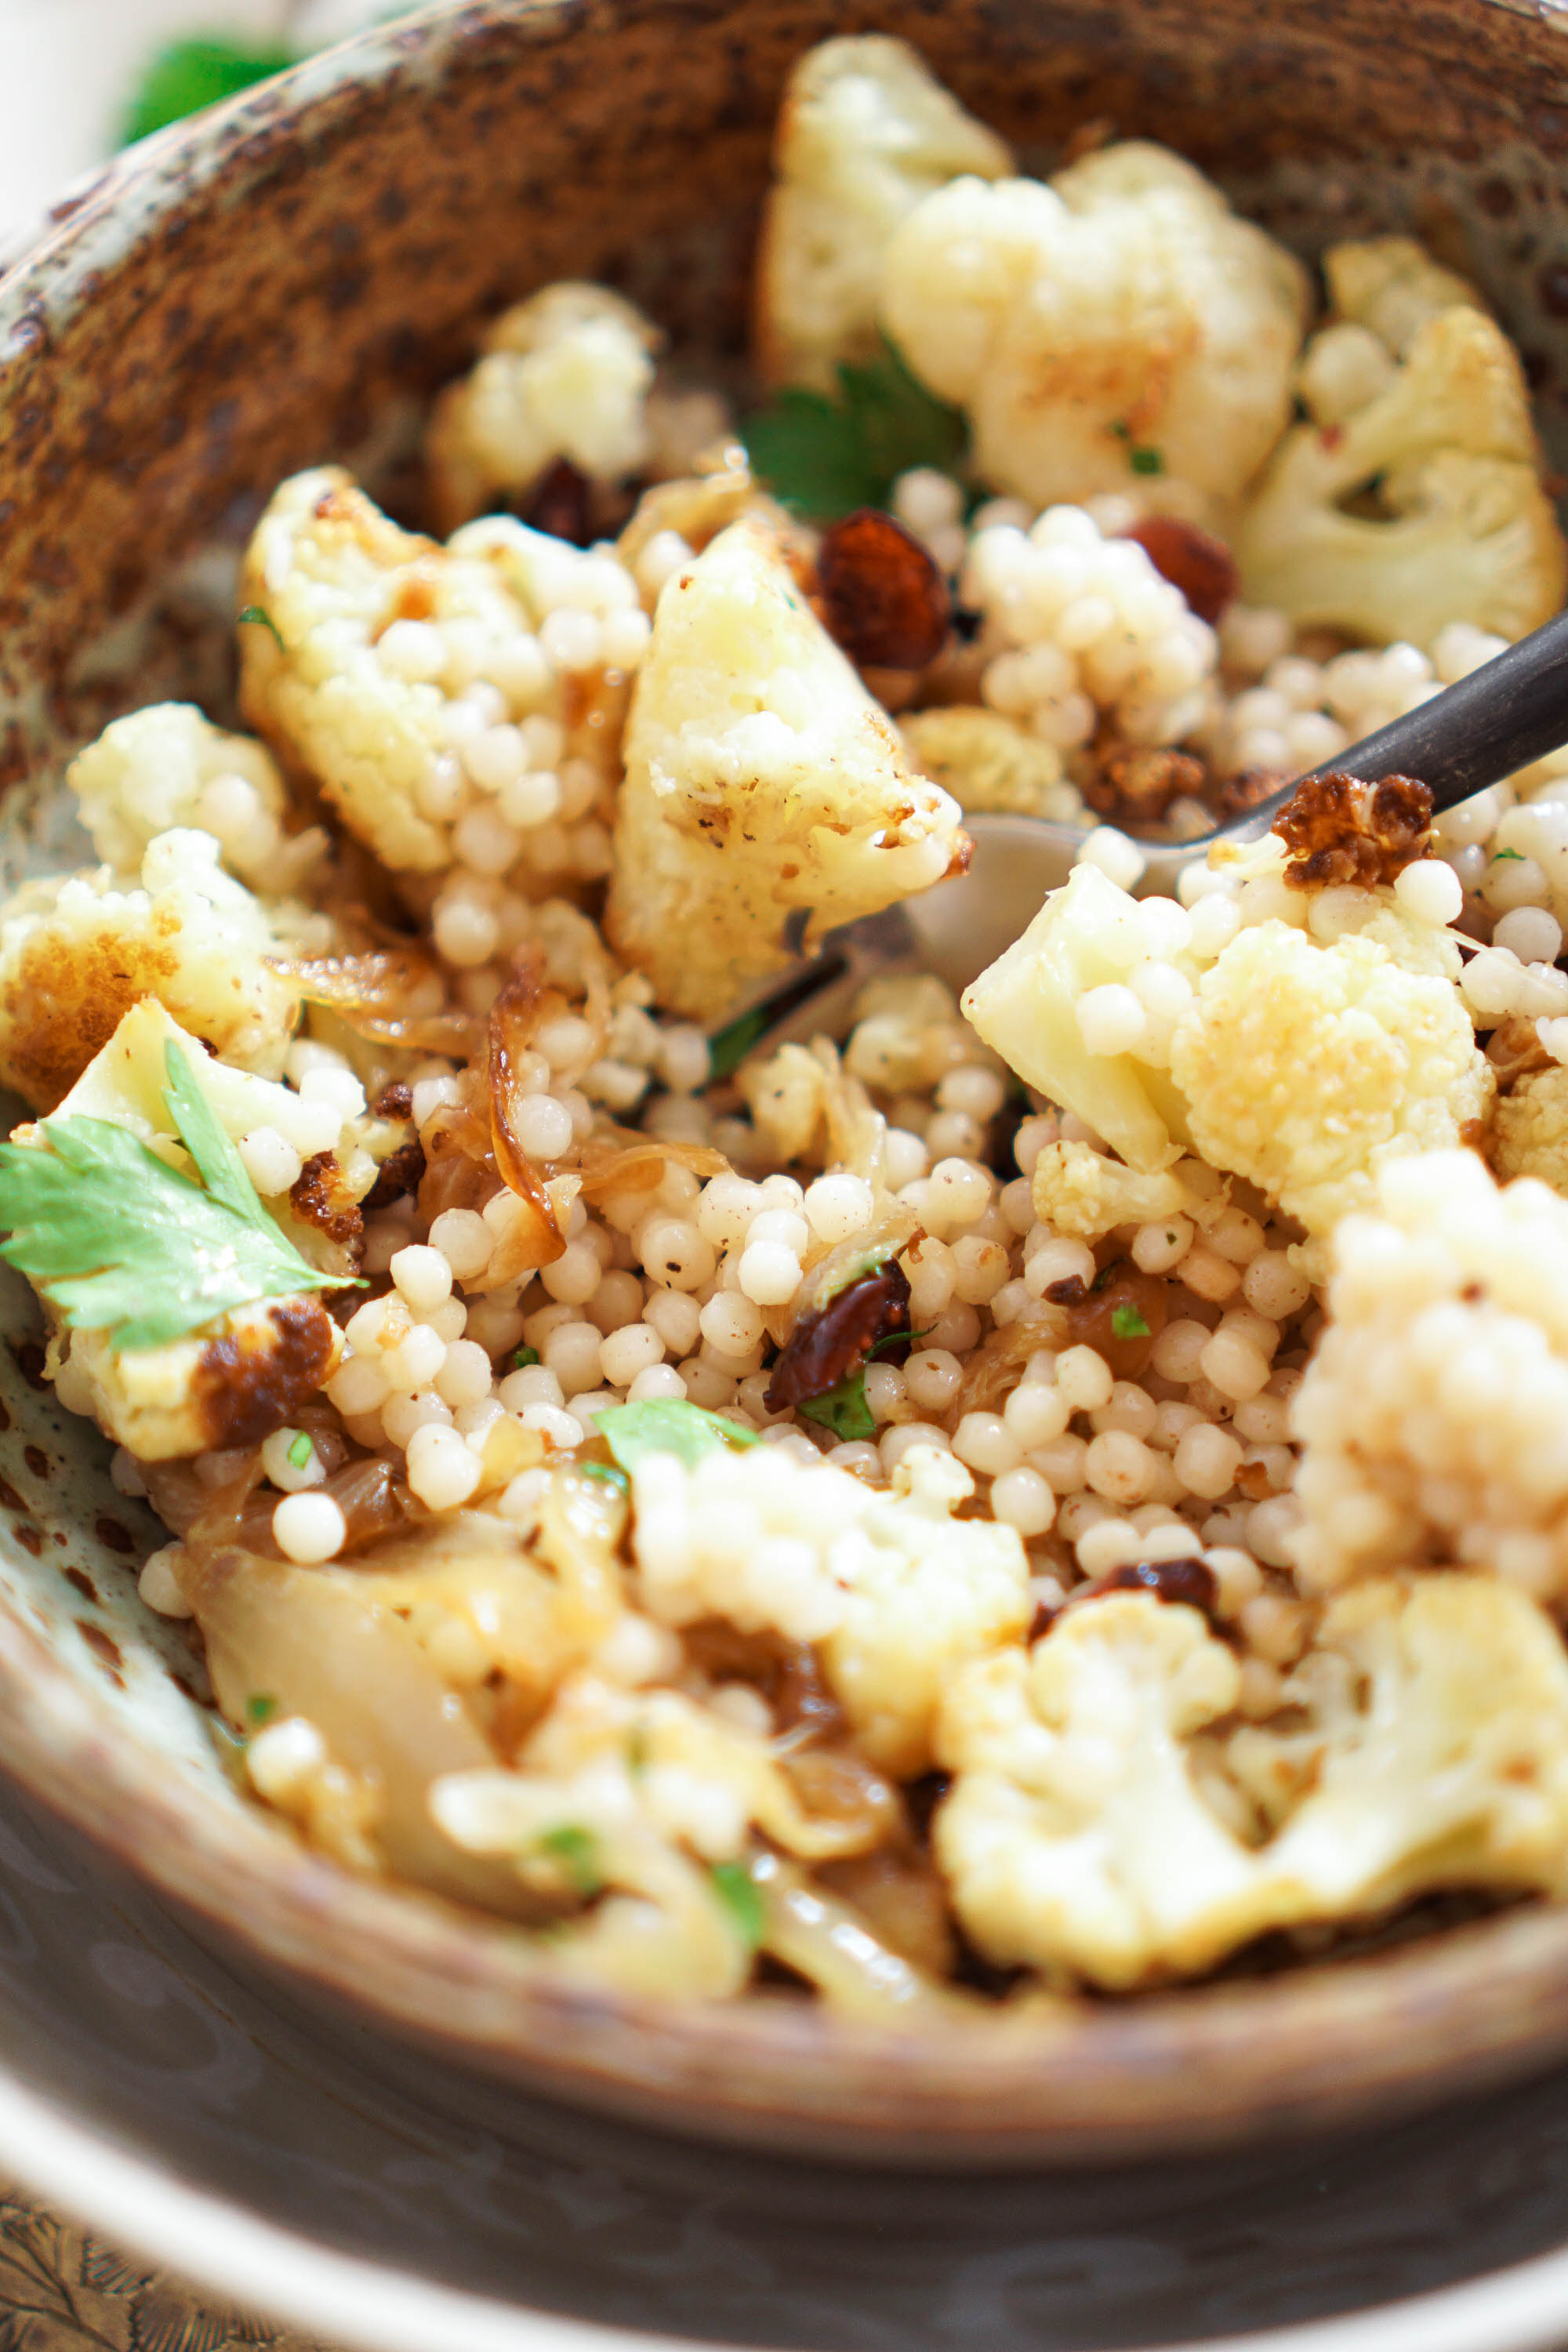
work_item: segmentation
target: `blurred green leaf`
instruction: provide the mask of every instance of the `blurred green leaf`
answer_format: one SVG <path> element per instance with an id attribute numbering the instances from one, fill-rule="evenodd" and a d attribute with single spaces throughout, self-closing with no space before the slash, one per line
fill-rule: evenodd
<path id="1" fill-rule="evenodd" d="M 276 45 L 252 47 L 223 38 L 197 38 L 174 41 L 153 57 L 127 110 L 121 140 L 125 145 L 235 95 L 295 63 L 294 52 Z"/>

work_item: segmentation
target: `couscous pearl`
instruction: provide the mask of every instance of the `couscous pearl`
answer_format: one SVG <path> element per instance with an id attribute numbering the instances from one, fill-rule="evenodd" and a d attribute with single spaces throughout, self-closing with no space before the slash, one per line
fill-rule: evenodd
<path id="1" fill-rule="evenodd" d="M 1178 1215 L 1170 1219 L 1140 1226 L 1134 1234 L 1131 1246 L 1131 1255 L 1135 1265 L 1142 1271 L 1152 1274 L 1167 1273 L 1180 1261 L 1191 1245 L 1195 1229 L 1188 1218 Z"/>
<path id="2" fill-rule="evenodd" d="M 1007 1428 L 1004 1418 L 993 1412 L 975 1412 L 965 1414 L 960 1422 L 952 1438 L 952 1450 L 969 1467 L 994 1476 L 1018 1465 L 1024 1450 Z"/>
<path id="3" fill-rule="evenodd" d="M 702 1236 L 697 1224 L 688 1218 L 654 1215 L 639 1231 L 637 1247 L 642 1265 L 652 1281 L 681 1291 L 694 1291 L 712 1280 L 717 1266 L 713 1248 Z M 800 1280 L 797 1258 L 795 1279 Z"/>
<path id="4" fill-rule="evenodd" d="M 1085 838 L 1076 862 L 1094 865 L 1121 889 L 1131 891 L 1142 877 L 1147 861 L 1144 853 L 1127 835 L 1111 826 L 1102 825 L 1092 828 Z"/>
<path id="5" fill-rule="evenodd" d="M 1194 1242 L 1175 1270 L 1177 1278 L 1199 1297 L 1215 1304 L 1222 1304 L 1232 1297 L 1240 1286 L 1241 1276 L 1237 1267 L 1200 1240 Z"/>
<path id="6" fill-rule="evenodd" d="M 322 1563 L 337 1557 L 347 1536 L 346 1523 L 342 1509 L 331 1496 L 320 1493 L 307 1492 L 286 1496 L 274 1509 L 271 1524 L 274 1539 L 286 1558 L 302 1566 Z"/>
<path id="7" fill-rule="evenodd" d="M 327 1475 L 327 1467 L 308 1433 L 290 1427 L 275 1431 L 262 1443 L 261 1465 L 268 1479 L 280 1493 L 302 1492 L 321 1483 Z"/>
<path id="8" fill-rule="evenodd" d="M 551 1331 L 541 1351 L 544 1364 L 555 1374 L 568 1400 L 600 1384 L 603 1339 L 595 1326 L 585 1321 L 573 1320 Z"/>
<path id="9" fill-rule="evenodd" d="M 457 1430 L 429 1424 L 416 1431 L 407 1444 L 406 1472 L 411 1491 L 431 1509 L 440 1511 L 458 1507 L 470 1497 L 479 1485 L 481 1473 L 479 1459 Z"/>
<path id="10" fill-rule="evenodd" d="M 994 1241 L 964 1234 L 952 1245 L 955 1266 L 955 1295 L 963 1304 L 977 1306 L 989 1303 L 1007 1280 L 1010 1269 L 1007 1252 Z"/>
<path id="11" fill-rule="evenodd" d="M 919 1239 L 902 1262 L 910 1287 L 910 1307 L 913 1325 L 924 1329 L 945 1310 L 952 1297 L 957 1269 L 951 1251 L 943 1242 L 928 1235 Z"/>
<path id="12" fill-rule="evenodd" d="M 1493 944 L 1510 950 L 1524 963 L 1553 963 L 1562 950 L 1563 935 L 1561 924 L 1545 907 L 1523 905 L 1502 916 L 1494 927 Z"/>
<path id="13" fill-rule="evenodd" d="M 889 1125 L 884 1141 L 886 1181 L 890 1190 L 898 1192 L 910 1183 L 923 1178 L 930 1165 L 930 1153 L 921 1137 L 906 1128 Z"/>
<path id="14" fill-rule="evenodd" d="M 735 1379 L 712 1363 L 692 1356 L 677 1366 L 689 1402 L 710 1411 L 727 1411 L 733 1406 L 736 1386 Z M 737 1360 L 751 1364 L 752 1358 Z"/>
<path id="15" fill-rule="evenodd" d="M 329 1752 L 321 1730 L 304 1717 L 291 1717 L 268 1724 L 252 1735 L 246 1746 L 245 1759 L 247 1775 L 258 1794 L 266 1801 L 285 1810 L 299 1803 L 315 1775 L 327 1764 Z"/>
<path id="16" fill-rule="evenodd" d="M 577 1421 L 561 1407 L 542 1402 L 525 1406 L 520 1416 L 522 1425 L 536 1431 L 545 1439 L 548 1445 L 557 1451 L 574 1450 L 584 1442 L 584 1433 Z"/>
<path id="17" fill-rule="evenodd" d="M 1058 1358 L 1056 1376 L 1058 1388 L 1071 1409 L 1089 1411 L 1109 1402 L 1114 1381 L 1110 1367 L 1099 1353 L 1087 1346 L 1073 1346 L 1063 1351 Z"/>
<path id="18" fill-rule="evenodd" d="M 1029 1450 L 1027 1460 L 1046 1479 L 1058 1497 L 1077 1493 L 1085 1485 L 1085 1468 L 1088 1448 L 1087 1442 L 1075 1434 L 1067 1433 L 1059 1438 Z"/>
<path id="19" fill-rule="evenodd" d="M 661 1338 L 667 1349 L 678 1358 L 690 1354 L 697 1344 L 700 1328 L 700 1308 L 698 1301 L 686 1293 L 671 1290 L 658 1290 L 643 1307 L 642 1318 Z"/>
<path id="20" fill-rule="evenodd" d="M 1121 983 L 1110 983 L 1089 990 L 1076 1000 L 1075 1012 L 1083 1046 L 1090 1055 L 1115 1055 L 1135 1050 L 1145 1038 L 1148 1016 L 1133 990 Z"/>
<path id="21" fill-rule="evenodd" d="M 1237 1435 L 1251 1445 L 1278 1446 L 1285 1444 L 1289 1438 L 1289 1410 L 1284 1401 L 1265 1393 L 1237 1404 L 1232 1424 Z"/>
<path id="22" fill-rule="evenodd" d="M 477 1452 L 482 1454 L 484 1440 L 496 1423 L 508 1417 L 498 1398 L 488 1394 L 482 1398 L 455 1408 L 453 1424 Z"/>
<path id="23" fill-rule="evenodd" d="M 863 1178 L 846 1172 L 819 1177 L 806 1191 L 804 1205 L 805 1222 L 819 1241 L 832 1246 L 868 1226 L 875 1208 L 872 1188 Z"/>
<path id="24" fill-rule="evenodd" d="M 453 1419 L 451 1409 L 430 1389 L 415 1394 L 402 1393 L 393 1396 L 382 1410 L 382 1425 L 384 1435 L 393 1444 L 405 1448 L 418 1428 L 433 1423 L 449 1427 Z"/>
<path id="25" fill-rule="evenodd" d="M 1026 1258 L 1024 1277 L 1031 1293 L 1039 1297 L 1057 1283 L 1077 1279 L 1087 1286 L 1093 1282 L 1097 1269 L 1093 1253 L 1085 1243 L 1065 1237 L 1048 1240 Z"/>
<path id="26" fill-rule="evenodd" d="M 952 1452 L 952 1442 L 946 1432 L 935 1424 L 917 1422 L 893 1425 L 887 1429 L 879 1442 L 879 1451 L 885 1474 L 890 1477 L 906 1454 L 916 1445 L 932 1445 L 944 1452 Z"/>
<path id="27" fill-rule="evenodd" d="M 1085 1462 L 1085 1481 L 1096 1493 L 1122 1505 L 1142 1501 L 1148 1493 L 1154 1473 L 1153 1456 L 1142 1440 L 1124 1431 L 1110 1431 L 1095 1436 L 1088 1445 Z"/>
<path id="28" fill-rule="evenodd" d="M 547 1366 L 542 1363 L 518 1369 L 508 1374 L 500 1384 L 499 1396 L 508 1412 L 521 1413 L 532 1404 L 542 1402 L 560 1407 L 564 1402 L 563 1391 L 558 1376 Z"/>
<path id="29" fill-rule="evenodd" d="M 390 1381 L 377 1355 L 350 1355 L 327 1384 L 326 1393 L 339 1412 L 351 1418 L 377 1411 L 390 1393 Z"/>
<path id="30" fill-rule="evenodd" d="M 457 1280 L 469 1280 L 483 1273 L 492 1255 L 493 1236 L 482 1216 L 473 1211 L 458 1209 L 443 1212 L 432 1223 L 429 1234 L 430 1245 L 444 1256 Z"/>
<path id="31" fill-rule="evenodd" d="M 495 794 L 524 774 L 530 763 L 526 740 L 518 727 L 504 722 L 471 734 L 462 746 L 461 756 L 465 769 L 473 782 L 484 791 Z"/>
<path id="32" fill-rule="evenodd" d="M 447 1349 L 437 1334 L 426 1324 L 415 1324 L 384 1357 L 384 1370 L 394 1389 L 416 1391 L 432 1383 L 445 1362 Z"/>
<path id="33" fill-rule="evenodd" d="M 1263 1246 L 1264 1232 L 1259 1221 L 1239 1208 L 1232 1206 L 1224 1210 L 1205 1236 L 1208 1244 L 1218 1255 L 1232 1264 L 1244 1266 L 1258 1255 Z"/>
<path id="34" fill-rule="evenodd" d="M 452 1287 L 452 1268 L 439 1250 L 422 1244 L 411 1244 L 394 1255 L 389 1268 L 395 1286 L 415 1315 L 429 1314 L 449 1298 Z"/>
<path id="35" fill-rule="evenodd" d="M 568 672 L 582 672 L 597 667 L 603 657 L 603 634 L 600 621 L 591 614 L 562 607 L 547 614 L 539 630 L 539 643 L 552 667 Z"/>
<path id="36" fill-rule="evenodd" d="M 1231 1489 L 1242 1459 L 1243 1448 L 1228 1433 L 1206 1423 L 1188 1430 L 1176 1446 L 1173 1462 L 1177 1477 L 1189 1492 L 1205 1499 L 1216 1499 Z"/>
<path id="37" fill-rule="evenodd" d="M 1113 1385 L 1110 1396 L 1106 1404 L 1094 1410 L 1090 1416 L 1092 1427 L 1098 1432 L 1112 1429 L 1124 1430 L 1141 1438 L 1149 1438 L 1154 1430 L 1158 1407 L 1145 1389 L 1133 1382 L 1117 1381 Z"/>
<path id="38" fill-rule="evenodd" d="M 1060 1437 L 1069 1423 L 1071 1407 L 1058 1387 L 1030 1381 L 1014 1390 L 1007 1399 L 1002 1415 L 1010 1434 L 1026 1454 Z"/>
<path id="39" fill-rule="evenodd" d="M 574 1138 L 573 1120 L 564 1105 L 548 1093 L 525 1094 L 516 1105 L 513 1114 L 514 1131 L 521 1149 L 531 1159 L 547 1161 L 560 1160 L 571 1149 Z"/>
<path id="40" fill-rule="evenodd" d="M 1144 1549 L 1139 1529 L 1128 1520 L 1112 1513 L 1088 1518 L 1081 1503 L 1073 1517 L 1086 1520 L 1074 1538 L 1077 1564 L 1086 1578 L 1096 1579 L 1137 1561 Z M 1058 1525 L 1065 1527 L 1066 1513 Z"/>
<path id="41" fill-rule="evenodd" d="M 865 1367 L 863 1378 L 865 1394 L 868 1409 L 879 1424 L 893 1419 L 902 1407 L 907 1391 L 904 1375 L 900 1369 L 890 1364 L 874 1361 Z"/>
<path id="42" fill-rule="evenodd" d="M 1441 928 L 1456 921 L 1462 909 L 1463 889 L 1453 869 L 1437 857 L 1426 857 L 1411 862 L 1396 876 L 1394 889 L 1402 908 L 1419 921 Z"/>
<path id="43" fill-rule="evenodd" d="M 931 1204 L 948 1225 L 954 1228 L 973 1223 L 982 1215 L 989 1204 L 993 1190 L 992 1180 L 984 1170 L 961 1157 L 948 1157 L 939 1160 L 931 1171 Z"/>
<path id="44" fill-rule="evenodd" d="M 674 1365 L 660 1362 L 648 1367 L 637 1374 L 627 1391 L 629 1401 L 637 1402 L 666 1399 L 679 1399 L 686 1395 L 686 1383 Z"/>
<path id="45" fill-rule="evenodd" d="M 548 1294 L 558 1301 L 576 1307 L 584 1305 L 594 1297 L 604 1271 L 596 1252 L 585 1239 L 571 1244 L 556 1260 L 541 1269 L 539 1279 Z"/>
<path id="46" fill-rule="evenodd" d="M 700 1309 L 700 1327 L 703 1339 L 721 1352 L 734 1357 L 746 1356 L 761 1342 L 764 1328 L 763 1318 L 756 1305 L 742 1292 L 726 1290 L 716 1293 Z"/>
<path id="47" fill-rule="evenodd" d="M 446 961 L 461 970 L 473 969 L 488 964 L 496 953 L 500 937 L 498 919 L 489 908 L 466 899 L 443 899 L 437 907 L 433 919 L 433 934 L 437 951 Z"/>
<path id="48" fill-rule="evenodd" d="M 647 616 L 640 609 L 629 608 L 609 613 L 602 623 L 602 656 L 607 667 L 626 670 L 635 669 L 644 657 L 650 641 L 651 625 Z"/>
<path id="49" fill-rule="evenodd" d="M 1244 1334 L 1223 1327 L 1211 1337 L 1200 1358 L 1201 1373 L 1226 1397 L 1240 1400 L 1257 1395 L 1265 1386 L 1270 1372 L 1269 1359 Z"/>
<path id="50" fill-rule="evenodd" d="M 446 1359 L 435 1379 L 436 1392 L 456 1412 L 489 1398 L 492 1383 L 490 1360 L 485 1349 L 472 1341 L 460 1339 L 447 1347 Z"/>
<path id="51" fill-rule="evenodd" d="M 1207 1327 L 1193 1318 L 1184 1318 L 1168 1324 L 1155 1339 L 1152 1355 L 1152 1368 L 1162 1378 L 1184 1386 L 1198 1377 L 1202 1353 L 1211 1336 Z"/>
<path id="52" fill-rule="evenodd" d="M 166 1546 L 152 1553 L 143 1565 L 138 1581 L 139 1595 L 147 1607 L 165 1617 L 184 1619 L 192 1616 L 194 1612 L 181 1591 L 172 1562 L 179 1547 Z"/>
<path id="53" fill-rule="evenodd" d="M 963 1381 L 963 1368 L 956 1356 L 942 1349 L 925 1349 L 910 1355 L 904 1369 L 905 1389 L 910 1402 L 924 1412 L 943 1412 L 953 1401 Z"/>
<path id="54" fill-rule="evenodd" d="M 739 1283 L 742 1293 L 755 1303 L 763 1306 L 782 1304 L 793 1297 L 800 1283 L 802 1269 L 798 1255 L 780 1241 L 763 1241 L 748 1244 L 740 1260 Z"/>
<path id="55" fill-rule="evenodd" d="M 780 1242 L 798 1255 L 807 1248 L 810 1239 L 810 1230 L 806 1218 L 791 1209 L 772 1208 L 761 1210 L 752 1219 L 747 1232 L 747 1243 Z"/>
<path id="56" fill-rule="evenodd" d="M 1278 1322 L 1301 1309 L 1310 1296 L 1310 1284 L 1290 1263 L 1286 1251 L 1265 1250 L 1252 1260 L 1246 1270 L 1242 1285 L 1244 1297 L 1258 1314 Z"/>
<path id="57" fill-rule="evenodd" d="M 627 1269 L 612 1269 L 604 1273 L 587 1307 L 587 1316 L 604 1334 L 610 1334 L 626 1325 L 637 1323 L 642 1315 L 645 1295 L 641 1280 Z"/>
<path id="58" fill-rule="evenodd" d="M 660 1362 L 664 1352 L 663 1342 L 648 1324 L 638 1321 L 609 1333 L 603 1340 L 600 1350 L 600 1363 L 604 1379 L 613 1386 L 626 1389 L 641 1373 Z"/>
<path id="59" fill-rule="evenodd" d="M 300 1176 L 303 1163 L 299 1151 L 275 1127 L 262 1126 L 247 1134 L 237 1145 L 238 1155 L 258 1193 L 265 1199 L 288 1193 Z"/>
<path id="60" fill-rule="evenodd" d="M 980 1334 L 979 1318 L 974 1308 L 955 1299 L 929 1328 L 928 1336 L 933 1347 L 946 1349 L 957 1356 L 963 1357 L 977 1345 Z"/>
<path id="61" fill-rule="evenodd" d="M 1055 1518 L 1058 1506 L 1050 1486 L 1036 1469 L 1019 1465 L 994 1479 L 989 1498 L 992 1517 L 1002 1524 L 1010 1526 L 1026 1539 L 1047 1532 Z"/>
<path id="62" fill-rule="evenodd" d="M 1282 1493 L 1258 1504 L 1249 1514 L 1247 1523 L 1247 1546 L 1268 1566 L 1284 1569 L 1292 1565 L 1294 1551 L 1293 1538 L 1301 1518 L 1300 1506 L 1293 1493 Z"/>

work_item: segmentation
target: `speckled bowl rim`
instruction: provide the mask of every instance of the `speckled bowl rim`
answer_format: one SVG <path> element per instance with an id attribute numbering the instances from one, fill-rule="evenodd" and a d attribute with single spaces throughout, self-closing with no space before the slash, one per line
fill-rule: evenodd
<path id="1" fill-rule="evenodd" d="M 1518 1910 L 1377 1956 L 1034 2020 L 982 2020 L 927 2038 L 862 2025 L 786 2001 L 688 2007 L 567 1988 L 543 1977 L 515 1930 L 342 1874 L 258 1818 L 234 1816 L 120 1730 L 13 1608 L 0 1604 L 0 1763 L 34 1794 L 248 1948 L 374 2017 L 561 2095 L 698 2134 L 929 2167 L 1106 2159 L 1390 2113 L 1543 2067 L 1568 2049 L 1568 1906 Z M 150 140 L 67 194 L 43 239 L 0 279 L 0 347 L 36 331 L 40 297 L 57 318 L 85 302 L 169 207 L 239 172 L 257 100 L 245 98 Z M 294 69 L 282 87 L 288 105 L 303 114 L 348 84 L 437 82 L 446 64 L 502 21 L 546 39 L 574 30 L 575 0 L 468 0 L 358 37 Z"/>

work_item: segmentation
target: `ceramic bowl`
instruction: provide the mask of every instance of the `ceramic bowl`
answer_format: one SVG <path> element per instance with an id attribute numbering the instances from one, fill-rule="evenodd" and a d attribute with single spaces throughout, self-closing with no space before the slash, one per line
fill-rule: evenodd
<path id="1" fill-rule="evenodd" d="M 72 846 L 57 784 L 65 753 L 119 709 L 175 693 L 226 706 L 225 560 L 278 478 L 335 454 L 381 481 L 408 450 L 420 403 L 463 362 L 496 308 L 554 276 L 610 278 L 645 303 L 683 345 L 722 364 L 742 350 L 748 259 L 779 93 L 791 61 L 826 33 L 886 26 L 888 15 L 820 0 L 486 0 L 401 21 L 130 154 L 58 208 L 49 235 L 0 282 L 0 765 L 10 870 Z M 1335 1965 L 1077 2011 L 1050 2024 L 984 2021 L 930 2040 L 854 2027 L 784 1999 L 702 2011 L 566 1990 L 542 1980 L 514 1930 L 335 1871 L 234 1793 L 214 1758 L 182 1636 L 141 1611 L 133 1567 L 157 1531 L 109 1486 L 104 1446 L 41 1388 L 25 1296 L 6 1288 L 0 1479 L 0 1763 L 210 1926 L 321 1996 L 534 2088 L 689 2131 L 859 2159 L 945 2166 L 1081 2162 L 1384 2114 L 1537 2067 L 1568 2049 L 1568 1909 L 1525 1907 Z M 1089 119 L 1174 144 L 1304 251 L 1331 236 L 1411 226 L 1488 288 L 1525 352 L 1561 460 L 1568 363 L 1568 230 L 1558 184 L 1568 138 L 1568 16 L 1550 0 L 928 0 L 893 13 L 944 80 L 1039 163 Z"/>

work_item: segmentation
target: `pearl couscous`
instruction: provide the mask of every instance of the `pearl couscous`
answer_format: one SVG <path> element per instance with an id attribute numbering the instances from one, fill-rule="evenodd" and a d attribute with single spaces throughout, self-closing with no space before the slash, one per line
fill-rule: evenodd
<path id="1" fill-rule="evenodd" d="M 804 1995 L 863 2015 L 1065 1998 L 1197 1976 L 1267 1935 L 1321 1947 L 1438 1892 L 1568 1895 L 1568 752 L 1433 820 L 1420 782 L 1304 791 L 1265 842 L 1189 870 L 1178 898 L 1138 898 L 1145 837 L 1192 838 L 1461 677 L 1560 607 L 1568 578 L 1517 354 L 1475 290 L 1400 236 L 1331 247 L 1322 303 L 1299 263 L 1174 154 L 1112 142 L 1037 181 L 893 39 L 829 40 L 796 68 L 760 252 L 757 416 L 680 382 L 656 325 L 608 289 L 547 287 L 500 319 L 427 432 L 423 536 L 331 467 L 283 482 L 254 532 L 238 584 L 239 733 L 173 705 L 116 719 L 69 772 L 98 866 L 26 884 L 0 914 L 0 1072 L 35 1114 L 0 1154 L 0 1222 L 50 1316 L 49 1375 L 170 1530 L 140 1573 L 146 1607 L 184 1626 L 259 1801 L 338 1864 L 500 1913 L 537 1934 L 540 1968 L 674 1996 Z M 1074 876 L 961 1002 L 931 973 L 873 981 L 839 1033 L 779 1045 L 746 1010 L 826 931 L 963 871 L 965 814 L 994 809 L 1081 824 Z M 878 475 L 867 420 L 896 394 L 901 462 Z"/>

